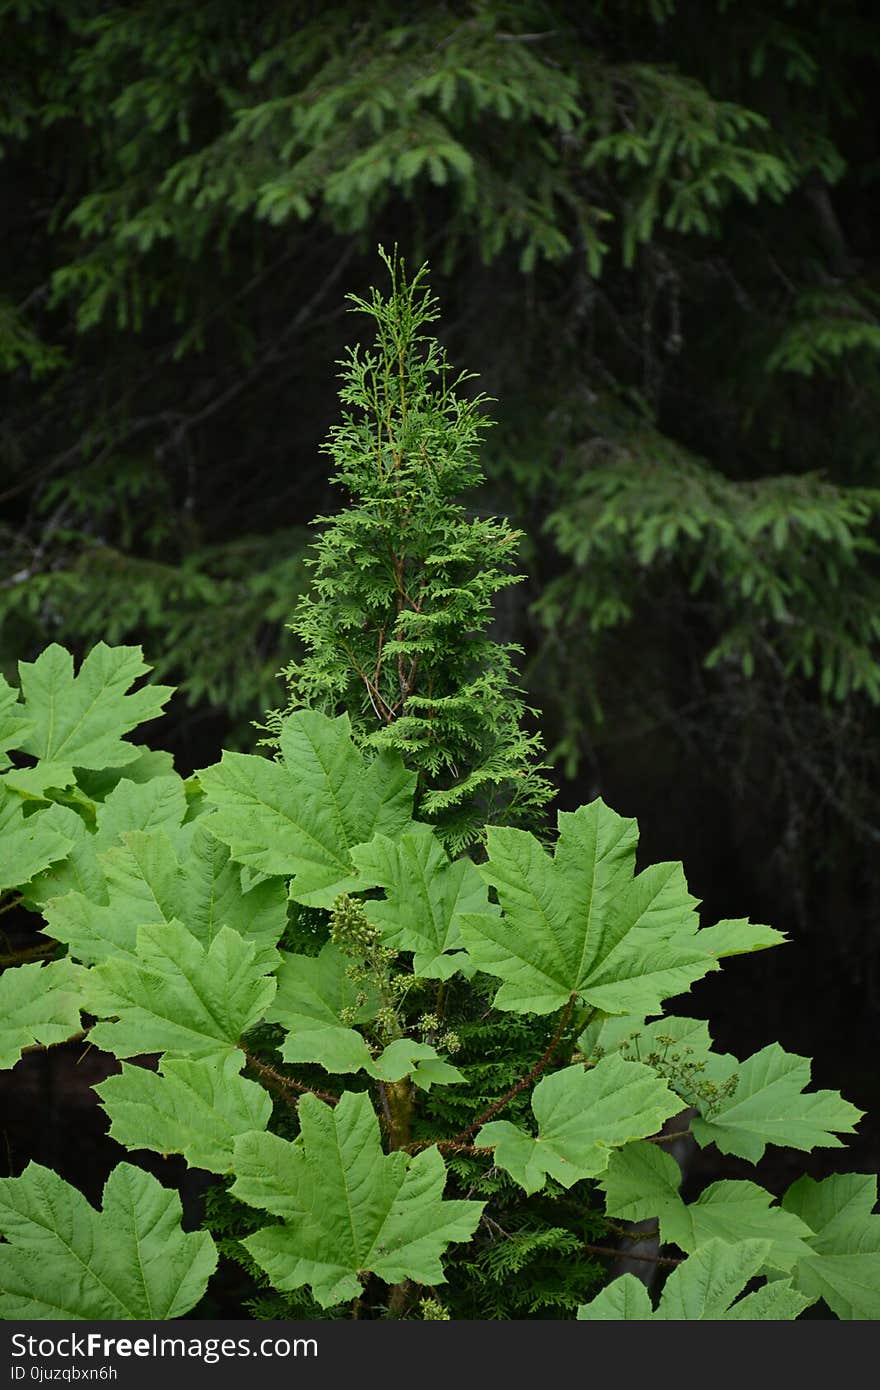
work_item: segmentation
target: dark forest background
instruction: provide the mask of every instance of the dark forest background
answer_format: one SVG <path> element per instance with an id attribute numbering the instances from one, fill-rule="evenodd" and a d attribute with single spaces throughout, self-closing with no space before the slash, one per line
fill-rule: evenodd
<path id="1" fill-rule="evenodd" d="M 872 1112 L 847 1156 L 821 1151 L 795 1165 L 815 1173 L 880 1162 L 877 1020 L 880 1003 L 880 572 L 877 547 L 880 506 L 880 14 L 871 0 L 597 0 L 338 5 L 264 0 L 114 5 L 97 0 L 5 0 L 0 5 L 0 220 L 3 250 L 0 295 L 0 669 L 9 678 L 51 640 L 82 654 L 94 641 L 139 642 L 160 677 L 180 687 L 156 737 L 185 773 L 257 738 L 251 723 L 284 699 L 275 674 L 295 653 L 286 624 L 305 582 L 311 518 L 339 506 L 320 444 L 338 415 L 336 361 L 363 329 L 343 299 L 384 281 L 376 245 L 398 246 L 412 268 L 428 259 L 447 352 L 495 399 L 479 507 L 521 527 L 524 582 L 506 591 L 497 632 L 525 649 L 521 679 L 541 719 L 563 810 L 598 795 L 641 824 L 643 861 L 680 858 L 709 919 L 749 915 L 789 932 L 792 944 L 765 956 L 736 958 L 687 997 L 685 1011 L 712 1017 L 717 1043 L 743 1055 L 773 1039 L 817 1059 L 813 1078 Z M 63 1051 L 21 1063 L 6 1125 L 6 1171 L 33 1154 L 90 1190 L 96 1159 L 84 1140 L 85 1178 L 52 1113 L 79 1094 Z"/>

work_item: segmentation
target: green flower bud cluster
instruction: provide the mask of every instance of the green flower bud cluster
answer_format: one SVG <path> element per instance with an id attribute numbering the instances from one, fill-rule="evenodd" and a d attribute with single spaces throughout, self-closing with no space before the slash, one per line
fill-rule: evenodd
<path id="1" fill-rule="evenodd" d="M 394 1008 L 390 1005 L 386 1004 L 381 1007 L 376 1015 L 375 1024 L 376 1030 L 381 1034 L 397 1033 L 399 1025 L 397 1014 Z"/>
<path id="2" fill-rule="evenodd" d="M 420 1300 L 419 1305 L 423 1320 L 450 1320 L 450 1312 L 436 1298 L 430 1297 L 425 1297 Z"/>
<path id="3" fill-rule="evenodd" d="M 424 1040 L 432 1043 L 452 1054 L 461 1049 L 461 1041 L 459 1035 L 453 1031 L 447 1031 L 441 1034 L 442 1022 L 438 1015 L 429 1012 L 422 1015 L 417 1025 Z"/>
<path id="4" fill-rule="evenodd" d="M 691 1104 L 698 1104 L 704 1114 L 708 1114 L 726 1099 L 735 1093 L 739 1080 L 738 1073 L 733 1073 L 720 1084 L 703 1075 L 707 1064 L 705 1060 L 692 1060 L 695 1048 L 685 1045 L 675 1052 L 661 1052 L 653 1051 L 644 1056 L 639 1054 L 637 1042 L 639 1034 L 635 1033 L 621 1042 L 620 1052 L 626 1056 L 635 1041 L 637 1059 L 656 1070 L 682 1098 Z M 656 1041 L 666 1049 L 676 1046 L 677 1040 L 673 1035 L 658 1035 Z"/>
<path id="5" fill-rule="evenodd" d="M 330 940 L 348 956 L 364 957 L 381 945 L 381 937 L 378 929 L 369 922 L 361 901 L 343 893 L 334 900 L 330 924 Z"/>

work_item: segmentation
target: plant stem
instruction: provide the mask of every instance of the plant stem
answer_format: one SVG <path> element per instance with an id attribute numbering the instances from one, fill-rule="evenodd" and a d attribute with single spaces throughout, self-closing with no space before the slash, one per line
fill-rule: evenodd
<path id="1" fill-rule="evenodd" d="M 627 1259 L 634 1259 L 665 1266 L 677 1266 L 684 1262 L 681 1258 L 646 1255 L 627 1251 L 613 1247 L 584 1243 L 583 1248 L 591 1253 L 617 1258 L 624 1254 Z"/>
<path id="2" fill-rule="evenodd" d="M 268 1085 L 284 1092 L 289 1091 L 301 1094 L 307 1093 L 314 1095 L 319 1099 L 333 1107 L 338 1103 L 339 1097 L 296 1081 L 283 1075 L 270 1065 L 261 1061 L 245 1049 L 242 1049 L 250 1067 L 266 1080 Z M 284 1097 L 291 1104 L 295 1104 L 294 1100 L 289 1097 Z"/>
<path id="3" fill-rule="evenodd" d="M 23 949 L 19 951 L 14 951 L 0 956 L 0 967 L 14 966 L 21 963 L 38 959 L 53 952 L 57 948 L 58 942 L 50 941 L 36 946 Z"/>
<path id="4" fill-rule="evenodd" d="M 551 1061 L 564 1032 L 571 1014 L 576 996 L 573 994 L 563 1008 L 555 1031 L 545 1051 L 532 1069 L 518 1081 L 497 1101 L 484 1112 L 468 1127 L 443 1143 L 463 1143 L 483 1125 L 490 1120 L 518 1094 L 532 1084 Z"/>

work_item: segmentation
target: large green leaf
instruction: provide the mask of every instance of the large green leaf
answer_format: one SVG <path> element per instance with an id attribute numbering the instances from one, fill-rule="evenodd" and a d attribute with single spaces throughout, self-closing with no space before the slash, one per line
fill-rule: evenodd
<path id="1" fill-rule="evenodd" d="M 624 1275 L 612 1282 L 589 1303 L 578 1308 L 577 1319 L 584 1320 L 793 1320 L 812 1301 L 792 1289 L 789 1280 L 777 1280 L 734 1302 L 751 1279 L 759 1272 L 766 1260 L 767 1242 L 759 1240 L 744 1240 L 734 1244 L 713 1240 L 682 1263 L 668 1278 L 656 1312 L 652 1311 L 650 1300 L 644 1285 L 631 1274 Z"/>
<path id="2" fill-rule="evenodd" d="M 383 1154 L 377 1118 L 367 1095 L 345 1093 L 333 1109 L 308 1094 L 299 1103 L 301 1137 L 294 1144 L 270 1134 L 248 1134 L 236 1140 L 234 1197 L 282 1218 L 282 1224 L 267 1227 L 243 1241 L 252 1257 L 268 1273 L 275 1287 L 285 1292 L 308 1284 L 321 1306 L 328 1307 L 361 1294 L 363 1275 L 372 1271 L 390 1284 L 408 1278 L 430 1285 L 445 1281 L 440 1258 L 450 1242 L 469 1240 L 484 1208 L 480 1201 L 444 1201 L 445 1165 L 436 1147 L 412 1157 L 400 1152 Z"/>
<path id="3" fill-rule="evenodd" d="M 221 762 L 198 775 L 213 808 L 208 821 L 211 830 L 228 846 L 235 861 L 266 874 L 292 877 L 291 896 L 305 904 L 329 907 L 337 895 L 359 886 L 349 850 L 379 833 L 396 836 L 410 821 L 416 774 L 407 771 L 397 754 L 385 751 L 369 761 L 353 743 L 347 715 L 332 719 L 315 710 L 300 710 L 285 719 L 279 742 L 284 761 L 226 752 Z"/>
<path id="4" fill-rule="evenodd" d="M 734 1154 L 755 1163 L 760 1160 L 768 1143 L 808 1150 L 818 1147 L 843 1147 L 837 1133 L 852 1133 L 863 1112 L 831 1090 L 802 1094 L 810 1079 L 810 1060 L 787 1052 L 774 1042 L 743 1062 L 727 1054 L 708 1054 L 704 1077 L 720 1086 L 736 1071 L 739 1079 L 733 1094 L 712 1102 L 694 1101 L 701 1113 L 692 1123 L 693 1134 L 702 1147 L 714 1142 L 722 1152 Z"/>
<path id="5" fill-rule="evenodd" d="M 634 877 L 636 823 L 619 817 L 599 799 L 573 813 L 559 815 L 560 835 L 552 861 L 532 834 L 517 830 L 491 827 L 488 832 L 488 863 L 481 870 L 497 890 L 503 917 L 464 913 L 459 921 L 466 946 L 478 966 L 503 981 L 495 1000 L 496 1007 L 521 1012 L 548 1013 L 576 995 L 607 1013 L 658 1014 L 666 997 L 678 993 L 718 965 L 715 952 L 701 945 L 695 906 L 679 864 L 657 864 Z"/>
<path id="6" fill-rule="evenodd" d="M 143 662 L 140 647 L 110 647 L 100 641 L 87 655 L 75 677 L 71 654 L 56 644 L 48 646 L 33 663 L 19 662 L 24 711 L 30 725 L 17 747 L 42 761 L 79 768 L 98 769 L 120 766 L 138 757 L 140 750 L 122 738 L 140 723 L 158 717 L 174 688 L 155 684 L 127 694 L 132 683 L 152 669 Z"/>
<path id="7" fill-rule="evenodd" d="M 181 1202 L 176 1192 L 164 1189 L 154 1177 L 124 1162 L 111 1173 L 104 1188 L 102 1212 L 96 1211 L 81 1194 L 51 1170 L 31 1162 L 20 1177 L 0 1180 L 0 1228 L 9 1244 L 0 1244 L 0 1318 L 9 1319 L 146 1320 L 180 1318 L 200 1300 L 218 1259 L 211 1235 L 202 1231 L 185 1234 L 181 1229 Z"/>
<path id="8" fill-rule="evenodd" d="M 805 1174 L 791 1186 L 783 1199 L 783 1207 L 803 1219 L 812 1230 L 810 1254 L 798 1262 L 794 1276 L 795 1287 L 815 1299 L 821 1297 L 839 1318 L 847 1320 L 880 1320 L 880 1215 L 873 1214 L 877 1199 L 877 1176 L 862 1174 L 836 1174 L 817 1182 Z"/>
<path id="9" fill-rule="evenodd" d="M 238 1075 L 236 1068 L 245 1060 L 240 1054 L 224 1063 L 215 1058 L 199 1060 L 163 1058 L 158 1073 L 137 1066 L 123 1065 L 122 1070 L 94 1088 L 111 1120 L 110 1137 L 130 1150 L 147 1149 L 164 1154 L 181 1153 L 189 1165 L 220 1174 L 232 1172 L 233 1145 L 236 1135 L 266 1129 L 272 1110 L 272 1102 L 264 1088 Z"/>
<path id="10" fill-rule="evenodd" d="M 418 825 L 395 841 L 380 835 L 354 849 L 351 856 L 360 874 L 362 888 L 381 887 L 385 889 L 385 900 L 363 902 L 367 918 L 380 929 L 384 943 L 395 950 L 414 952 L 413 973 L 423 978 L 446 979 L 469 965 L 458 921 L 463 913 L 498 914 L 489 902 L 487 887 L 472 861 L 465 857 L 451 862 L 431 827 Z"/>
<path id="11" fill-rule="evenodd" d="M 62 1042 L 81 1030 L 80 1008 L 81 990 L 74 967 L 69 960 L 64 959 L 44 965 L 32 963 L 5 970 L 0 977 L 0 1069 L 12 1068 L 19 1059 L 23 1048 L 35 1043 L 47 1046 Z"/>
<path id="12" fill-rule="evenodd" d="M 183 779 L 171 772 L 141 784 L 123 778 L 112 788 L 105 801 L 94 804 L 95 826 L 91 830 L 82 817 L 64 806 L 53 805 L 43 813 L 46 823 L 51 823 L 71 839 L 71 849 L 66 859 L 51 866 L 28 883 L 22 892 L 29 901 L 41 905 L 70 892 L 78 892 L 92 903 L 106 905 L 109 900 L 104 870 L 99 856 L 131 831 L 165 831 L 176 843 L 186 810 Z"/>
<path id="13" fill-rule="evenodd" d="M 0 891 L 23 885 L 54 862 L 64 859 L 70 851 L 72 841 L 59 827 L 55 818 L 47 819 L 49 811 L 38 810 L 25 817 L 22 801 L 0 784 Z"/>
<path id="14" fill-rule="evenodd" d="M 85 984 L 84 1007 L 101 1018 L 117 1020 L 97 1023 L 90 1032 L 91 1041 L 121 1058 L 165 1051 L 191 1058 L 230 1056 L 244 1033 L 262 1018 L 275 992 L 275 979 L 261 977 L 254 966 L 255 947 L 230 928 L 223 928 L 206 948 L 177 921 L 140 927 L 134 956 L 111 957 L 82 974 Z"/>
<path id="15" fill-rule="evenodd" d="M 508 1121 L 493 1121 L 483 1126 L 474 1140 L 480 1146 L 495 1147 L 495 1162 L 507 1171 L 529 1194 L 544 1186 L 547 1173 L 567 1187 L 582 1178 L 593 1177 L 604 1171 L 614 1148 L 658 1131 L 665 1121 L 680 1110 L 681 1102 L 650 1068 L 628 1062 L 611 1055 L 589 1070 L 576 1064 L 542 1079 L 534 1089 L 531 1105 L 537 1122 L 537 1137 L 532 1137 Z"/>
<path id="16" fill-rule="evenodd" d="M 677 1161 L 657 1145 L 638 1141 L 614 1153 L 599 1181 L 606 1195 L 606 1214 L 629 1220 L 658 1219 L 662 1241 L 676 1244 L 686 1252 L 694 1252 L 716 1237 L 730 1244 L 746 1238 L 769 1241 L 767 1267 L 789 1272 L 800 1257 L 809 1253 L 810 1227 L 791 1212 L 773 1205 L 773 1195 L 751 1181 L 725 1180 L 710 1184 L 696 1200 L 686 1205 L 679 1194 L 682 1175 Z"/>
<path id="17" fill-rule="evenodd" d="M 96 858 L 103 877 L 103 903 L 84 893 L 70 893 L 49 902 L 44 910 L 49 930 L 56 939 L 66 942 L 75 958 L 90 964 L 112 957 L 135 954 L 138 928 L 145 925 L 181 920 L 191 933 L 207 947 L 223 927 L 234 929 L 255 945 L 257 972 L 272 970 L 279 959 L 275 947 L 286 926 L 287 902 L 283 883 L 268 880 L 243 893 L 238 868 L 229 861 L 229 850 L 198 822 L 179 861 L 174 843 L 163 830 L 143 831 L 133 830 L 123 834 L 121 843 Z"/>

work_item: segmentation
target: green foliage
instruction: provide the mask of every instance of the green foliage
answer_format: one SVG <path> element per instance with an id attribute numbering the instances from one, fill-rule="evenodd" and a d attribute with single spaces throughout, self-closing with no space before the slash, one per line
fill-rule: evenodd
<path id="1" fill-rule="evenodd" d="M 268 1227 L 245 1240 L 247 1249 L 282 1291 L 308 1284 L 323 1308 L 360 1296 L 360 1272 L 376 1272 L 390 1284 L 408 1278 L 427 1285 L 443 1280 L 439 1257 L 450 1241 L 468 1240 L 481 1216 L 482 1203 L 442 1200 L 446 1168 L 435 1146 L 412 1158 L 401 1152 L 383 1153 L 377 1117 L 368 1096 L 348 1093 L 332 1108 L 310 1095 L 299 1104 L 301 1138 L 294 1146 L 273 1136 L 247 1135 L 236 1141 L 234 1196 L 282 1218 L 282 1224 Z"/>
<path id="2" fill-rule="evenodd" d="M 284 671 L 290 689 L 289 712 L 302 706 L 349 714 L 357 738 L 368 748 L 398 751 L 418 774 L 418 814 L 439 824 L 443 838 L 453 849 L 471 844 L 484 820 L 530 818 L 553 793 L 532 762 L 542 743 L 521 729 L 525 706 L 513 682 L 512 646 L 499 644 L 486 636 L 494 596 L 515 578 L 506 572 L 519 538 L 506 522 L 467 517 L 458 495 L 482 481 L 475 450 L 487 425 L 481 414 L 486 397 L 464 395 L 468 373 L 454 375 L 438 342 L 421 330 L 439 316 L 436 301 L 424 285 L 425 266 L 408 283 L 403 268 L 382 253 L 392 279 L 387 299 L 374 289 L 370 302 L 349 295 L 355 308 L 375 320 L 375 349 L 351 349 L 343 363 L 341 402 L 351 408 L 331 431 L 326 449 L 337 468 L 332 480 L 347 491 L 351 505 L 326 523 L 312 560 L 313 589 L 301 598 L 291 627 L 305 647 L 305 656 Z"/>
<path id="3" fill-rule="evenodd" d="M 343 720 L 297 711 L 281 723 L 286 766 L 252 758 L 298 784 L 300 823 L 319 827 L 330 809 L 336 859 L 349 852 L 352 825 L 365 826 L 363 852 L 350 854 L 351 888 L 325 910 L 318 955 L 257 949 L 263 930 L 242 904 L 262 890 L 299 892 L 296 864 L 255 875 L 214 840 L 230 788 L 208 777 L 182 817 L 179 790 L 160 759 L 155 783 L 97 778 L 109 791 L 103 802 L 74 787 L 78 810 L 7 787 L 37 823 L 62 811 L 87 825 L 98 873 L 41 904 L 46 915 L 118 916 L 120 941 L 112 952 L 94 946 L 102 932 L 68 933 L 68 955 L 47 964 L 9 963 L 0 986 L 8 1002 L 3 1061 L 14 1066 L 22 1046 L 47 1046 L 78 1033 L 84 1013 L 90 1044 L 122 1058 L 161 1053 L 157 1072 L 131 1064 L 95 1087 L 118 1143 L 135 1150 L 182 1154 L 188 1165 L 233 1177 L 229 1198 L 276 1219 L 256 1227 L 215 1202 L 222 1242 L 281 1295 L 251 1294 L 254 1310 L 319 1316 L 353 1300 L 358 1316 L 569 1316 L 595 1280 L 592 1236 L 613 1228 L 613 1218 L 658 1217 L 662 1241 L 689 1256 L 665 1285 L 657 1317 L 791 1318 L 821 1297 L 844 1319 L 877 1316 L 875 1180 L 857 1175 L 795 1183 L 780 1205 L 752 1181 L 721 1181 L 685 1204 L 677 1164 L 661 1149 L 663 1123 L 693 1102 L 695 1136 L 758 1160 L 767 1142 L 813 1148 L 851 1130 L 860 1113 L 833 1092 L 803 1093 L 807 1064 L 772 1045 L 744 1063 L 712 1052 L 706 1025 L 675 1017 L 648 1023 L 624 1012 L 634 988 L 593 1001 L 593 972 L 577 963 L 626 947 L 627 980 L 655 979 L 634 996 L 658 1013 L 657 982 L 676 975 L 684 938 L 704 972 L 730 951 L 773 946 L 779 934 L 734 921 L 700 929 L 679 865 L 633 875 L 637 829 L 600 802 L 563 816 L 553 860 L 526 831 L 491 829 L 482 876 L 497 887 L 499 913 L 461 913 L 460 967 L 422 977 L 412 972 L 425 932 L 403 935 L 399 905 L 409 894 L 442 946 L 465 879 L 472 902 L 481 877 L 470 860 L 448 861 L 429 827 L 408 820 L 395 753 L 358 751 Z M 101 1214 L 51 1171 L 32 1164 L 21 1177 L 0 1181 L 0 1306 L 12 1317 L 176 1317 L 198 1303 L 217 1258 L 210 1235 L 182 1233 L 178 1200 L 144 1172 L 122 1163 L 109 1178 Z M 651 1316 L 646 1293 L 626 1275 L 580 1311 L 586 1317 Z M 487 1009 L 480 966 L 518 990 Z M 500 1008 L 524 1017 L 504 1050 Z M 175 842 L 188 828 L 194 868 L 175 859 Z M 556 955 L 548 955 L 543 925 L 555 901 Z M 473 1117 L 450 1135 L 439 1126 L 444 1111 Z M 30 710 L 39 725 L 54 696 L 48 684 Z M 520 1060 L 526 1038 L 543 1050 L 523 1074 Z M 264 1061 L 268 1024 L 274 1031 L 279 1061 Z M 732 1301 L 755 1275 L 767 1281 L 737 1304 Z M 560 998 L 546 993 L 568 959 Z M 493 931 L 491 962 L 480 956 L 488 923 Z M 163 829 L 127 829 L 159 816 Z M 118 763 L 127 744 L 102 745 Z M 445 1062 L 436 1047 L 454 1049 L 458 1066 Z"/>
<path id="4" fill-rule="evenodd" d="M 788 1320 L 796 1317 L 808 1305 L 787 1280 L 770 1283 L 743 1298 L 738 1297 L 763 1264 L 768 1250 L 768 1242 L 748 1239 L 732 1245 L 713 1239 L 687 1260 L 669 1277 L 656 1311 L 652 1309 L 646 1288 L 631 1274 L 624 1275 L 578 1311 L 578 1318 L 586 1320 Z"/>
<path id="5" fill-rule="evenodd" d="M 803 1219 L 815 1233 L 808 1242 L 815 1254 L 799 1261 L 795 1273 L 795 1285 L 808 1297 L 821 1297 L 840 1319 L 876 1319 L 880 1314 L 880 1217 L 872 1213 L 877 1202 L 877 1179 L 871 1175 L 836 1174 L 819 1183 L 804 1175 L 789 1188 L 783 1199 L 783 1206 Z"/>
<path id="6" fill-rule="evenodd" d="M 609 1056 L 589 1070 L 578 1064 L 563 1069 L 537 1082 L 531 1100 L 538 1133 L 534 1137 L 507 1121 L 494 1121 L 481 1127 L 474 1142 L 495 1149 L 495 1160 L 529 1193 L 542 1189 L 549 1174 L 566 1189 L 582 1178 L 595 1177 L 609 1166 L 609 1151 L 660 1130 L 664 1122 L 680 1110 L 680 1101 L 650 1069 Z"/>
<path id="7" fill-rule="evenodd" d="M 734 931 L 699 933 L 695 899 L 689 894 L 680 864 L 656 864 L 633 878 L 637 839 L 636 822 L 616 815 L 599 798 L 575 813 L 559 813 L 559 838 L 552 862 L 534 836 L 524 831 L 489 828 L 488 861 L 482 872 L 498 893 L 502 916 L 470 915 L 461 920 L 467 950 L 478 967 L 503 981 L 493 1003 L 501 1010 L 547 1013 L 575 999 L 609 1013 L 660 1013 L 663 999 L 681 992 L 718 965 L 718 957 L 775 944 L 780 934 L 744 923 L 746 943 L 737 943 L 739 923 L 718 924 Z"/>
<path id="8" fill-rule="evenodd" d="M 149 1149 L 163 1154 L 181 1153 L 190 1166 L 221 1174 L 232 1172 L 235 1135 L 264 1130 L 271 1116 L 272 1104 L 264 1088 L 236 1074 L 234 1058 L 231 1066 L 213 1059 L 175 1059 L 165 1056 L 157 1073 L 138 1066 L 123 1066 L 121 1071 L 94 1088 L 111 1120 L 110 1137 L 129 1149 Z"/>
<path id="9" fill-rule="evenodd" d="M 163 687 L 124 692 L 145 669 L 136 651 L 99 645 L 74 677 L 70 654 L 57 646 L 21 670 L 24 699 L 0 686 L 0 849 L 21 851 L 3 908 L 33 914 L 54 934 L 4 959 L 4 1061 L 85 1031 L 90 1045 L 123 1059 L 158 1053 L 158 1071 L 129 1065 L 96 1088 L 116 1139 L 128 1148 L 176 1154 L 233 1182 L 211 1209 L 224 1245 L 251 1278 L 249 1305 L 264 1315 L 350 1311 L 355 1317 L 568 1317 L 593 1288 L 618 1215 L 657 1217 L 662 1239 L 686 1255 L 663 1291 L 657 1317 L 793 1318 L 821 1297 L 843 1318 L 875 1316 L 877 1244 L 870 1179 L 842 1177 L 819 1189 L 796 1183 L 781 1206 L 752 1181 L 719 1182 L 685 1204 L 661 1127 L 678 1113 L 698 1140 L 757 1163 L 768 1144 L 835 1147 L 861 1114 L 833 1091 L 807 1092 L 809 1065 L 773 1044 L 743 1062 L 713 1052 L 706 1025 L 677 1017 L 647 1020 L 727 957 L 779 945 L 782 933 L 737 918 L 702 927 L 680 863 L 636 867 L 637 825 L 599 800 L 559 817 L 557 837 L 491 821 L 536 818 L 549 790 L 529 760 L 540 741 L 523 733 L 509 650 L 485 636 L 502 569 L 513 536 L 503 523 L 465 521 L 454 492 L 476 479 L 474 409 L 447 384 L 438 345 L 411 335 L 434 309 L 392 266 L 392 298 L 373 297 L 379 351 L 347 359 L 353 399 L 373 424 L 348 416 L 331 442 L 354 502 L 329 525 L 317 554 L 315 592 L 299 611 L 309 650 L 290 678 L 297 707 L 273 719 L 278 757 L 232 753 L 188 781 L 123 736 L 164 702 Z M 0 1184 L 0 1296 L 14 1316 L 177 1317 L 197 1305 L 217 1256 L 211 1236 L 182 1234 L 178 1202 L 144 1173 L 123 1164 L 110 1176 L 100 1216 L 57 1176 L 36 1166 Z M 646 1293 L 625 1278 L 584 1308 L 584 1317 L 652 1316 Z M 392 660 L 364 684 L 337 637 L 358 632 Z M 390 549 L 366 544 L 386 523 Z M 767 1281 L 734 1304 L 753 1277 Z"/>
<path id="10" fill-rule="evenodd" d="M 80 1001 L 74 969 L 68 960 L 63 959 L 44 965 L 37 963 L 21 965 L 15 973 L 0 974 L 0 1067 L 5 1069 L 15 1065 L 24 1049 L 36 1044 L 47 1046 L 64 1041 L 77 1031 L 80 1025 Z"/>
<path id="11" fill-rule="evenodd" d="M 208 824 L 212 833 L 229 845 L 233 858 L 259 873 L 292 876 L 291 896 L 307 905 L 327 907 L 357 881 L 349 850 L 376 833 L 409 825 L 414 779 L 392 749 L 370 762 L 352 744 L 347 713 L 333 720 L 317 711 L 302 710 L 285 724 L 278 743 L 282 759 L 274 763 L 257 755 L 225 754 L 220 764 L 200 772 L 200 783 L 215 808 Z"/>
<path id="12" fill-rule="evenodd" d="M 341 354 L 345 337 L 335 299 L 344 275 L 364 291 L 376 241 L 394 234 L 415 266 L 430 255 L 449 301 L 445 341 L 506 403 L 482 457 L 489 488 L 474 505 L 508 512 L 525 533 L 537 593 L 556 580 L 542 653 L 523 674 L 527 701 L 547 708 L 546 737 L 568 768 L 641 767 L 671 732 L 691 778 L 707 747 L 719 756 L 714 793 L 744 821 L 762 801 L 762 834 L 787 846 L 778 892 L 788 902 L 806 876 L 804 929 L 819 930 L 816 882 L 829 832 L 846 835 L 858 862 L 848 880 L 877 886 L 870 790 L 878 778 L 875 556 L 867 547 L 876 519 L 877 363 L 873 64 L 880 50 L 877 16 L 860 1 L 707 0 L 704 25 L 678 0 L 509 0 L 414 8 L 393 0 L 369 8 L 253 0 L 246 25 L 232 0 L 194 6 L 108 7 L 93 0 L 43 0 L 0 8 L 4 51 L 12 55 L 0 130 L 6 282 L 0 308 L 0 360 L 8 369 L 0 446 L 0 658 L 4 672 L 54 638 L 79 653 L 97 640 L 144 643 L 181 690 L 170 740 L 178 749 L 234 720 L 233 747 L 247 748 L 246 720 L 278 699 L 272 675 L 296 655 L 283 623 L 306 580 L 304 518 L 329 507 L 313 451 L 332 414 L 321 364 Z M 859 970 L 865 939 L 853 909 L 831 939 L 840 973 Z M 507 592 L 504 639 L 534 646 L 523 585 Z M 609 494 L 584 501 L 595 468 Z M 582 563 L 600 512 L 601 545 Z M 674 529 L 657 545 L 651 517 Z"/>
<path id="13" fill-rule="evenodd" d="M 537 610 L 554 639 L 573 641 L 582 634 L 595 652 L 602 634 L 632 623 L 665 592 L 670 603 L 684 581 L 690 605 L 707 633 L 700 653 L 707 669 L 739 668 L 747 678 L 771 665 L 781 682 L 798 675 L 818 679 L 821 693 L 840 702 L 856 692 L 880 702 L 880 666 L 876 659 L 878 593 L 873 532 L 880 496 L 876 488 L 841 488 L 814 474 L 733 482 L 663 437 L 651 424 L 613 406 L 593 413 L 596 442 L 586 444 L 563 501 L 548 517 L 547 530 L 572 567 L 542 593 Z M 574 711 L 570 737 L 574 739 L 579 716 Z M 625 570 L 628 579 L 618 583 L 613 577 Z"/>
<path id="14" fill-rule="evenodd" d="M 20 1177 L 0 1180 L 0 1227 L 7 1239 L 0 1247 L 0 1314 L 7 1319 L 145 1320 L 178 1318 L 200 1300 L 218 1259 L 212 1240 L 206 1232 L 182 1233 L 180 1197 L 162 1187 L 153 1176 L 126 1163 L 118 1164 L 106 1182 L 101 1212 L 96 1212 L 77 1190 L 40 1164 L 30 1163 Z"/>

